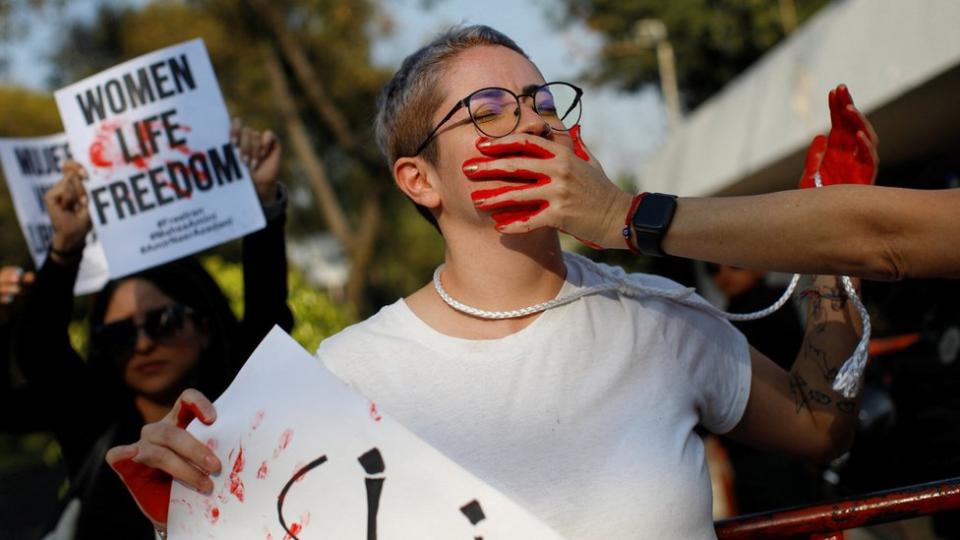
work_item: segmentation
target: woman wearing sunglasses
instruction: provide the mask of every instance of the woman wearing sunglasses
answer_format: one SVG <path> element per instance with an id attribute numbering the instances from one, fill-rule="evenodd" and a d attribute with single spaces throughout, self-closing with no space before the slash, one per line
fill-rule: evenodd
<path id="1" fill-rule="evenodd" d="M 267 218 L 267 227 L 243 238 L 245 319 L 238 321 L 218 285 L 194 258 L 185 258 L 111 282 L 94 298 L 90 318 L 90 353 L 86 363 L 71 347 L 67 330 L 72 308 L 74 286 L 85 237 L 91 227 L 83 181 L 86 172 L 75 162 L 66 163 L 62 180 L 47 192 L 45 199 L 55 231 L 49 256 L 39 273 L 23 312 L 16 357 L 31 387 L 45 394 L 54 417 L 50 420 L 61 444 L 74 495 L 81 502 L 73 538 L 114 538 L 120 530 L 124 539 L 154 539 L 154 529 L 127 494 L 126 488 L 103 461 L 107 448 L 138 437 L 143 425 L 164 418 L 184 388 L 198 388 L 207 396 L 217 396 L 225 389 L 251 351 L 275 323 L 289 330 L 293 319 L 286 302 L 287 291 L 284 234 L 286 195 L 278 181 L 281 145 L 272 132 L 252 130 L 235 120 L 230 135 L 252 172 L 253 180 Z"/>

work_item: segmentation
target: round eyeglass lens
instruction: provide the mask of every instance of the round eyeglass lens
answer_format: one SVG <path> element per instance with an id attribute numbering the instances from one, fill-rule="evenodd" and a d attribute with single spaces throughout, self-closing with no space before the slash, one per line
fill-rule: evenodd
<path id="1" fill-rule="evenodd" d="M 519 105 L 516 96 L 502 89 L 490 88 L 479 90 L 469 97 L 469 112 L 475 124 L 479 130 L 489 137 L 502 137 L 511 133 L 516 127 L 519 121 L 517 110 Z"/>
<path id="2" fill-rule="evenodd" d="M 573 86 L 563 83 L 551 83 L 539 89 L 535 97 L 536 110 L 550 125 L 553 129 L 564 131 L 571 129 L 579 123 L 582 108 L 579 93 Z"/>

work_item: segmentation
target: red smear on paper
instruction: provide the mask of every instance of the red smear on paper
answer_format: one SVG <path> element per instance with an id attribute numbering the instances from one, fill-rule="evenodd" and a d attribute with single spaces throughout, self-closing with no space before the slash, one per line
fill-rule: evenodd
<path id="1" fill-rule="evenodd" d="M 162 180 L 158 180 L 159 184 L 169 188 L 176 192 L 179 198 L 183 198 L 190 199 L 193 193 L 182 188 L 177 184 L 171 180 L 172 181 Z M 165 164 L 169 165 L 176 162 L 166 161 Z"/>
<path id="2" fill-rule="evenodd" d="M 589 161 L 590 157 L 586 150 L 581 138 L 580 133 L 581 126 L 578 124 L 569 130 L 570 135 L 573 143 L 575 155 L 584 161 Z"/>
<path id="3" fill-rule="evenodd" d="M 284 534 L 284 540 L 292 540 L 294 536 L 298 535 L 302 530 L 302 526 L 298 523 L 294 521 L 289 528 L 290 534 Z"/>
<path id="4" fill-rule="evenodd" d="M 154 521 L 162 523 L 167 522 L 168 510 L 171 488 L 172 477 L 164 472 L 134 461 L 130 458 L 114 462 L 113 467 L 119 474 L 145 513 Z"/>
<path id="5" fill-rule="evenodd" d="M 257 412 L 255 417 L 251 425 L 251 430 L 256 430 L 262 422 L 266 413 L 262 410 Z"/>
<path id="6" fill-rule="evenodd" d="M 256 476 L 259 479 L 265 479 L 268 474 L 268 466 L 266 461 L 263 461 L 257 471 Z"/>
<path id="7" fill-rule="evenodd" d="M 150 148 L 148 143 L 143 143 L 142 147 L 143 153 L 133 158 L 132 163 L 135 167 L 144 170 L 148 168 L 148 162 L 154 154 Z M 139 132 L 140 141 L 146 141 L 149 137 L 149 124 L 153 122 L 141 122 L 137 124 L 137 129 Z"/>
<path id="8" fill-rule="evenodd" d="M 94 140 L 91 144 L 88 150 L 89 159 L 92 165 L 97 168 L 107 168 L 115 165 L 113 160 L 118 157 L 117 152 L 111 141 L 114 134 L 119 127 L 118 123 L 111 121 L 106 121 L 101 123 L 94 135 Z"/>
<path id="9" fill-rule="evenodd" d="M 211 524 L 215 524 L 218 520 L 220 516 L 220 512 L 219 508 L 208 500 L 205 500 L 205 510 L 204 514 L 205 516 Z"/>
<path id="10" fill-rule="evenodd" d="M 278 444 L 277 448 L 273 451 L 273 457 L 276 458 L 286 449 L 292 439 L 293 431 L 292 429 L 286 429 L 281 435 Z"/>
<path id="11" fill-rule="evenodd" d="M 378 412 L 377 405 L 371 402 L 370 407 L 370 416 L 374 421 L 378 422 L 382 420 L 382 416 Z"/>
<path id="12" fill-rule="evenodd" d="M 230 484 L 229 490 L 240 502 L 244 502 L 244 486 L 239 474 L 243 471 L 244 463 L 243 449 L 241 445 L 229 476 Z"/>
<path id="13" fill-rule="evenodd" d="M 293 469 L 293 473 L 291 474 L 295 474 L 298 472 L 303 469 L 303 468 L 306 464 L 306 462 L 302 461 L 298 461 L 295 465 Z M 306 476 L 307 475 L 302 475 L 296 479 L 294 483 L 299 482 L 303 480 Z"/>

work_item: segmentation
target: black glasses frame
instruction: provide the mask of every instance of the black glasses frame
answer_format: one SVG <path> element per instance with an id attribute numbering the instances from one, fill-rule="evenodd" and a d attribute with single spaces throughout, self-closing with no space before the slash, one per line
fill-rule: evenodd
<path id="1" fill-rule="evenodd" d="M 100 354 L 115 361 L 121 362 L 129 358 L 133 352 L 142 329 L 153 342 L 162 344 L 184 329 L 188 317 L 193 318 L 196 312 L 188 306 L 176 303 L 149 310 L 144 314 L 144 322 L 140 324 L 136 323 L 132 317 L 97 325 L 91 329 L 91 347 Z"/>
<path id="2" fill-rule="evenodd" d="M 419 155 L 438 134 L 441 127 L 452 118 L 462 107 L 467 109 L 471 121 L 478 130 L 486 134 L 482 127 L 477 123 L 469 106 L 471 98 L 482 92 L 492 90 L 501 90 L 515 97 L 518 109 L 521 105 L 521 98 L 526 97 L 531 98 L 534 111 L 543 118 L 543 114 L 536 107 L 536 94 L 546 87 L 553 85 L 563 85 L 571 87 L 576 95 L 571 109 L 580 104 L 583 93 L 581 88 L 571 83 L 563 81 L 553 81 L 531 88 L 519 95 L 509 89 L 500 87 L 486 87 L 476 90 L 456 103 L 418 147 L 413 156 Z M 514 126 L 508 133 L 498 136 L 487 135 L 493 138 L 501 138 L 514 132 L 519 124 L 520 115 L 516 113 Z M 579 124 L 579 117 L 582 112 L 582 107 L 576 121 L 570 128 L 562 129 L 551 126 L 551 130 L 566 131 Z"/>

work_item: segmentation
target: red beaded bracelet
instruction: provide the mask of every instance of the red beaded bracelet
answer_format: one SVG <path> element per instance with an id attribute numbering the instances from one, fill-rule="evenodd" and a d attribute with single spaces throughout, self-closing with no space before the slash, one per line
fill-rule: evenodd
<path id="1" fill-rule="evenodd" d="M 622 232 L 626 244 L 628 248 L 633 254 L 638 255 L 642 254 L 636 246 L 631 242 L 632 218 L 642 200 L 649 192 L 641 192 L 633 197 L 630 208 L 625 218 L 624 228 Z"/>

